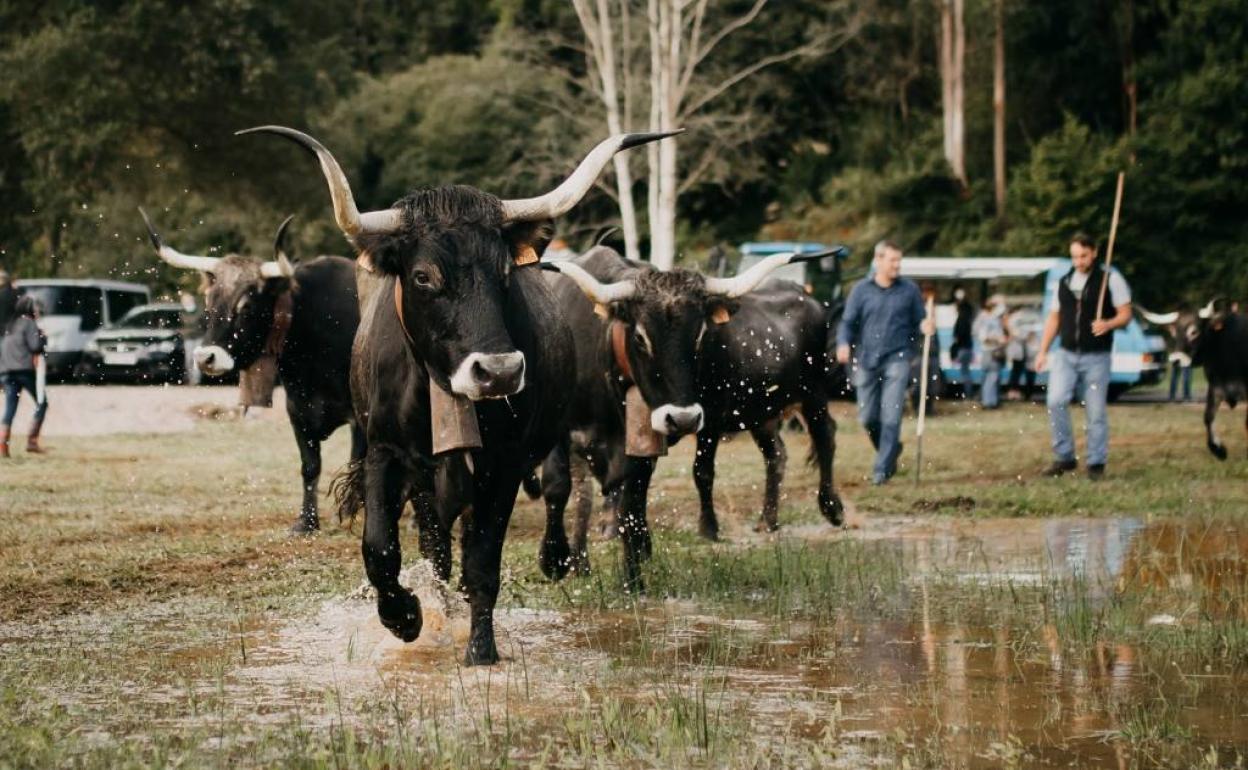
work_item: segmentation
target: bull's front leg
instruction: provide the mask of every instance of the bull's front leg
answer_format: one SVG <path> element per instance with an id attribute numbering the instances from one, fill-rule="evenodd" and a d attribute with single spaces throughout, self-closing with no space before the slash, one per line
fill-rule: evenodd
<path id="1" fill-rule="evenodd" d="M 778 518 L 779 497 L 787 460 L 787 452 L 780 434 L 778 421 L 771 421 L 751 430 L 751 434 L 765 461 L 765 490 L 763 511 L 755 531 L 773 532 L 779 529 Z"/>
<path id="2" fill-rule="evenodd" d="M 1204 422 L 1206 429 L 1208 449 L 1220 460 L 1226 460 L 1228 456 L 1227 449 L 1218 436 L 1216 431 L 1215 422 L 1218 409 L 1222 400 L 1222 394 L 1221 389 L 1211 384 L 1207 391 L 1206 405 L 1204 415 Z"/>
<path id="3" fill-rule="evenodd" d="M 496 644 L 493 622 L 493 612 L 500 586 L 501 555 L 508 523 L 521 481 L 520 474 L 505 471 L 493 479 L 488 471 L 477 476 L 473 508 L 464 519 L 462 534 L 462 567 L 461 586 L 468 598 L 471 610 L 471 626 L 468 647 L 465 654 L 465 665 L 492 665 L 500 660 Z"/>
<path id="4" fill-rule="evenodd" d="M 625 579 L 625 589 L 634 592 L 641 592 L 645 589 L 639 565 L 650 557 L 652 550 L 651 539 L 646 518 L 647 494 L 655 463 L 654 458 L 628 457 L 625 467 L 625 475 L 619 511 L 619 530 L 624 551 Z"/>
<path id="5" fill-rule="evenodd" d="M 818 501 L 822 515 L 835 527 L 842 526 L 844 519 L 844 504 L 834 488 L 834 467 L 835 441 L 837 426 L 835 421 L 828 413 L 826 399 L 820 398 L 803 404 L 803 414 L 810 436 L 820 475 Z"/>
<path id="6" fill-rule="evenodd" d="M 697 433 L 697 444 L 693 470 L 695 483 L 700 500 L 699 534 L 710 541 L 718 540 L 718 523 L 713 501 L 713 491 L 715 468 L 715 461 L 720 438 L 719 434 L 707 428 Z"/>
<path id="7" fill-rule="evenodd" d="M 546 512 L 545 530 L 539 550 L 539 565 L 542 572 L 549 580 L 560 580 L 565 577 L 571 565 L 571 551 L 567 539 L 564 516 L 572 485 L 570 473 L 569 444 L 566 437 L 561 439 L 543 462 L 541 483 Z"/>
<path id="8" fill-rule="evenodd" d="M 401 550 L 398 532 L 399 520 L 406 497 L 405 470 L 400 461 L 385 450 L 370 448 L 365 459 L 365 520 L 362 541 L 362 554 L 368 579 L 377 592 L 378 615 L 382 624 L 396 636 L 406 642 L 412 642 L 418 637 L 422 626 L 421 608 L 418 600 L 398 582 L 401 565 Z"/>
<path id="9" fill-rule="evenodd" d="M 302 501 L 297 521 L 291 526 L 290 531 L 295 534 L 310 534 L 319 531 L 318 491 L 319 479 L 322 470 L 321 443 L 313 431 L 301 421 L 292 420 L 292 426 L 300 454 L 302 487 Z"/>

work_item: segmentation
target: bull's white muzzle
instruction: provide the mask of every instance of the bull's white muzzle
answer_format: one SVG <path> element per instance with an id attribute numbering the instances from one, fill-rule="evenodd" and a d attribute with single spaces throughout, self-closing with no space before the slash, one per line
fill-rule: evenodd
<path id="1" fill-rule="evenodd" d="M 224 348 L 214 345 L 197 347 L 192 355 L 196 365 L 201 372 L 210 376 L 218 376 L 231 371 L 234 367 L 234 359 Z"/>
<path id="2" fill-rule="evenodd" d="M 653 430 L 663 435 L 672 436 L 681 436 L 700 431 L 704 424 L 704 412 L 699 403 L 688 406 L 678 406 L 671 404 L 666 404 L 655 409 L 651 415 L 651 426 Z"/>
<path id="3" fill-rule="evenodd" d="M 451 377 L 450 384 L 453 393 L 475 400 L 506 397 L 520 392 L 525 386 L 525 358 L 523 353 L 516 351 L 508 353 L 494 354 L 474 353 L 467 356 Z"/>

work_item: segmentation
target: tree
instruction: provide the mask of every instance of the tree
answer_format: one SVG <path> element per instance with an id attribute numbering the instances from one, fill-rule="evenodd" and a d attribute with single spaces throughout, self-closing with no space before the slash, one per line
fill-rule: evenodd
<path id="1" fill-rule="evenodd" d="M 944 154 L 953 175 L 964 188 L 968 185 L 965 158 L 965 114 L 964 77 L 965 53 L 964 0 L 937 0 L 940 9 L 939 68 L 942 86 L 942 114 L 943 120 Z"/>
<path id="2" fill-rule="evenodd" d="M 994 117 L 993 148 L 994 170 L 994 198 L 998 223 L 1004 223 L 1006 212 L 1007 178 L 1006 163 L 1006 98 L 1004 0 L 994 0 L 994 19 L 995 25 L 993 67 L 993 111 Z"/>

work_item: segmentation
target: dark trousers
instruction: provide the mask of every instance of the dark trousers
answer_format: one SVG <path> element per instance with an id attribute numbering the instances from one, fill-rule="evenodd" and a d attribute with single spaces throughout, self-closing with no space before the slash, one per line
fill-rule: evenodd
<path id="1" fill-rule="evenodd" d="M 1183 398 L 1184 401 L 1190 401 L 1192 397 L 1191 391 L 1192 373 L 1192 366 L 1184 366 L 1178 361 L 1171 361 L 1170 368 L 1169 401 L 1175 401 L 1180 379 L 1182 380 Z"/>
<path id="2" fill-rule="evenodd" d="M 36 374 L 32 369 L 22 371 L 11 371 L 0 375 L 0 381 L 3 385 L 5 400 L 5 406 L 3 419 L 0 424 L 6 427 L 11 426 L 16 414 L 21 391 L 26 390 L 31 395 L 32 399 L 36 399 Z M 48 405 L 46 401 L 41 404 L 36 404 L 34 423 L 41 423 L 46 413 Z"/>
<path id="3" fill-rule="evenodd" d="M 1018 389 L 1021 381 L 1023 396 L 1025 399 L 1030 400 L 1033 394 L 1036 378 L 1036 372 L 1032 369 L 1027 368 L 1024 360 L 1016 359 L 1011 364 L 1008 386 L 1011 389 Z"/>

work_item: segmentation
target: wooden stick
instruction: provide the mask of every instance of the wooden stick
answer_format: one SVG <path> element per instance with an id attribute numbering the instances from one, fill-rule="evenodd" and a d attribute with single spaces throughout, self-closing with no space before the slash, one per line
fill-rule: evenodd
<path id="1" fill-rule="evenodd" d="M 1125 172 L 1120 171 L 1117 178 L 1117 187 L 1105 262 L 1105 277 L 1100 288 L 1096 313 L 1093 320 L 1100 320 L 1102 316 L 1103 306 L 1109 281 L 1109 276 L 1111 268 L 1116 235 L 1118 225 L 1123 192 Z"/>
<path id="2" fill-rule="evenodd" d="M 921 370 L 920 395 L 916 428 L 916 441 L 917 451 L 915 481 L 916 486 L 920 483 L 922 465 L 922 446 L 925 424 L 927 405 L 926 401 L 929 376 L 929 360 L 932 334 L 925 332 L 922 351 Z M 926 318 L 934 323 L 934 296 L 929 296 L 926 308 Z"/>

